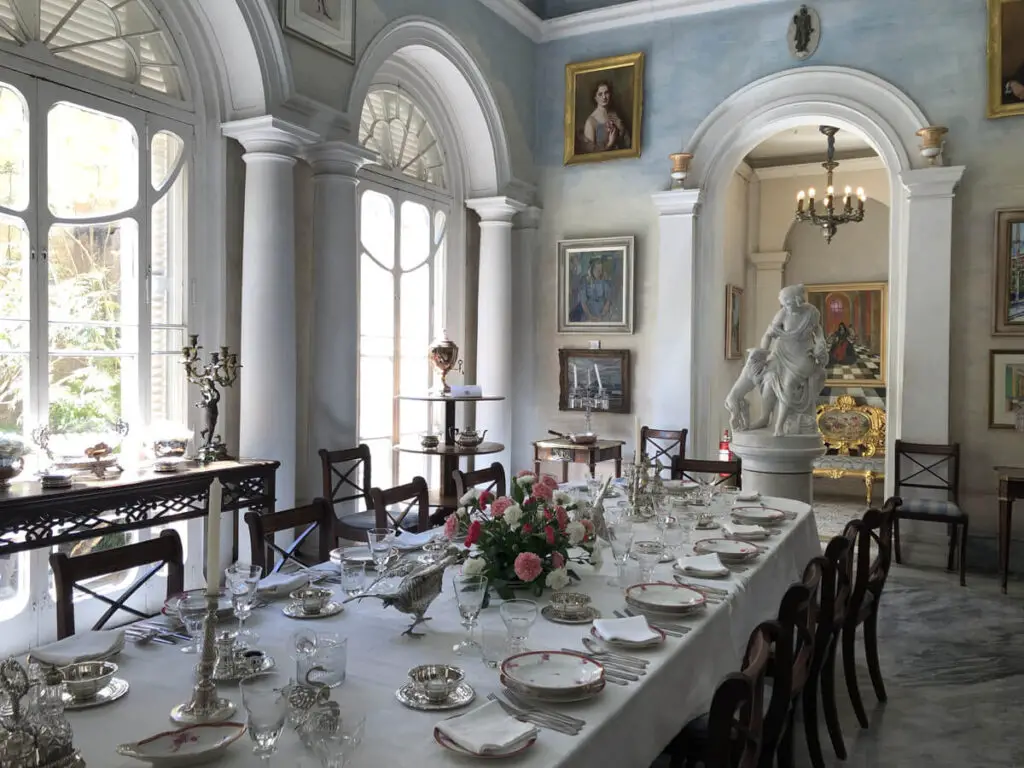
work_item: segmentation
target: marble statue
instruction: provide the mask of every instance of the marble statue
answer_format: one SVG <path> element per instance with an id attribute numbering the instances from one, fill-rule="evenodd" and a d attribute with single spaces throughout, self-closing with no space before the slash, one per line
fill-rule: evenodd
<path id="1" fill-rule="evenodd" d="M 807 302 L 803 285 L 785 287 L 779 294 L 781 308 L 764 334 L 760 346 L 749 350 L 742 372 L 726 398 L 725 407 L 730 413 L 730 426 L 736 432 L 757 430 L 772 426 L 775 437 L 790 434 L 814 434 L 817 430 L 815 415 L 818 395 L 823 387 L 826 377 L 825 367 L 828 361 L 828 351 L 818 309 Z M 756 389 L 762 399 L 762 417 L 751 422 L 747 394 Z"/>

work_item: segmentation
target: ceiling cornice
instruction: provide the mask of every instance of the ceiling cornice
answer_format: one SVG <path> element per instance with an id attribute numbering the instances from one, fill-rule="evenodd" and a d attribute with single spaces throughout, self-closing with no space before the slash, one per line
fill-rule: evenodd
<path id="1" fill-rule="evenodd" d="M 545 22 L 531 11 L 522 3 L 518 0 L 478 0 L 483 4 L 534 42 L 540 42 L 544 41 L 543 26 Z"/>

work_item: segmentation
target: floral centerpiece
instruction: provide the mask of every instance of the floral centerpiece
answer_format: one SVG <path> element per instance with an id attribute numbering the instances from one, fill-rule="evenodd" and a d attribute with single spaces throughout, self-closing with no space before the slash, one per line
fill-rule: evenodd
<path id="1" fill-rule="evenodd" d="M 511 597 L 513 587 L 526 587 L 539 596 L 545 588 L 559 589 L 570 584 L 569 561 L 601 566 L 600 551 L 591 520 L 573 518 L 576 507 L 571 497 L 558 489 L 557 481 L 548 474 L 539 478 L 529 472 L 522 472 L 512 480 L 510 496 L 495 497 L 491 492 L 472 489 L 460 499 L 460 507 L 446 520 L 445 531 L 451 540 L 464 536 L 464 543 L 471 548 L 470 556 L 463 566 L 463 573 L 484 575 L 502 598 Z M 572 559 L 569 555 L 570 547 L 578 547 L 582 552 Z"/>

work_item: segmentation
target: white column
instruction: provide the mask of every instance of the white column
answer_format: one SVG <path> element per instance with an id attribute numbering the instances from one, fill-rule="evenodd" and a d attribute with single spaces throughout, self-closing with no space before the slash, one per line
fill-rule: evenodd
<path id="1" fill-rule="evenodd" d="M 244 146 L 245 176 L 240 362 L 244 366 L 239 376 L 240 404 L 239 454 L 243 457 L 274 459 L 282 462 L 277 474 L 277 509 L 291 509 L 295 501 L 296 441 L 296 385 L 297 365 L 294 200 L 293 166 L 302 145 L 316 137 L 313 133 L 268 115 L 224 124 L 223 133 L 238 140 Z M 249 551 L 243 544 L 245 526 L 240 526 L 240 553 Z"/>
<path id="2" fill-rule="evenodd" d="M 506 397 L 503 401 L 479 403 L 476 410 L 477 428 L 488 429 L 487 440 L 504 443 L 505 450 L 493 458 L 505 466 L 507 473 L 514 470 L 510 463 L 512 434 L 511 403 L 514 358 L 512 320 L 513 283 L 512 264 L 512 219 L 525 205 L 506 196 L 469 199 L 465 204 L 480 215 L 480 245 L 476 360 L 477 382 L 482 388 L 484 395 L 500 395 Z"/>
<path id="3" fill-rule="evenodd" d="M 323 494 L 318 451 L 322 448 L 336 450 L 355 446 L 358 440 L 357 419 L 359 298 L 358 266 L 359 262 L 357 174 L 361 167 L 374 159 L 371 153 L 347 142 L 333 141 L 310 146 L 303 154 L 313 169 L 313 292 L 312 296 L 309 412 L 306 416 L 308 425 L 308 443 L 301 452 L 309 467 L 309 487 L 302 490 L 309 499 Z"/>
<path id="4" fill-rule="evenodd" d="M 686 428 L 690 430 L 689 445 L 702 446 L 706 444 L 709 427 L 709 415 L 695 412 L 694 405 L 697 376 L 694 342 L 699 329 L 695 323 L 695 254 L 697 215 L 701 199 L 701 190 L 682 189 L 654 193 L 651 198 L 659 213 L 659 234 L 657 280 L 657 318 L 652 349 L 656 351 L 658 361 L 657 374 L 651 384 L 652 414 L 636 413 L 639 420 L 664 428 Z M 636 446 L 626 446 L 626 453 L 631 455 Z M 710 369 L 704 372 L 709 379 Z"/>
<path id="5" fill-rule="evenodd" d="M 513 417 L 510 472 L 532 466 L 532 442 L 545 433 L 537 431 L 535 402 L 531 397 L 536 394 L 537 360 L 534 324 L 528 320 L 536 316 L 536 304 L 533 290 L 515 292 L 515 312 L 519 320 L 513 323 L 514 362 L 511 409 Z M 537 276 L 542 260 L 538 252 L 541 209 L 537 207 L 528 207 L 515 217 L 512 234 L 514 259 L 518 275 L 528 286 L 538 285 Z"/>
<path id="6" fill-rule="evenodd" d="M 756 337 L 750 340 L 754 345 L 758 342 L 779 309 L 779 293 L 784 285 L 784 269 L 790 255 L 787 251 L 773 252 L 750 253 L 748 257 L 756 272 L 753 294 L 754 326 L 757 332 Z"/>

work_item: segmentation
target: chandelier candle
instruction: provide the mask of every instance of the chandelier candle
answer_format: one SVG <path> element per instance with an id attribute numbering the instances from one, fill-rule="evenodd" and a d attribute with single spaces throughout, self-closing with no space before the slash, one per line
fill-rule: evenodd
<path id="1" fill-rule="evenodd" d="M 816 193 L 813 187 L 809 188 L 806 193 L 802 190 L 797 194 L 796 221 L 804 221 L 820 228 L 828 244 L 837 232 L 839 225 L 851 222 L 862 222 L 864 215 L 865 192 L 863 188 L 857 188 L 856 193 L 858 200 L 855 210 L 853 204 L 851 187 L 846 185 L 841 206 L 838 210 L 835 204 L 835 190 L 833 184 L 833 174 L 839 163 L 834 160 L 835 146 L 835 135 L 840 129 L 830 126 L 820 126 L 820 132 L 828 138 L 827 161 L 821 164 L 827 173 L 827 181 L 826 194 L 822 203 L 823 211 L 818 210 L 815 203 Z"/>

